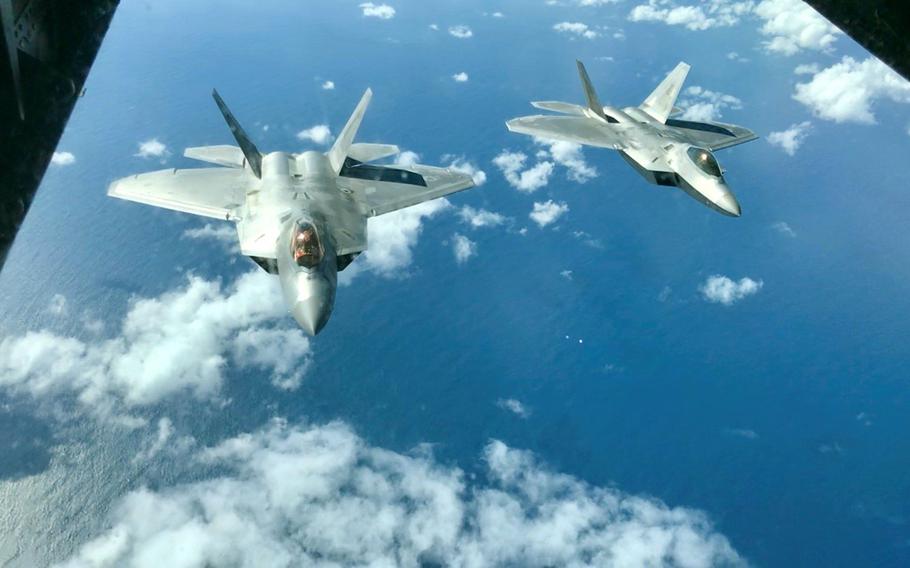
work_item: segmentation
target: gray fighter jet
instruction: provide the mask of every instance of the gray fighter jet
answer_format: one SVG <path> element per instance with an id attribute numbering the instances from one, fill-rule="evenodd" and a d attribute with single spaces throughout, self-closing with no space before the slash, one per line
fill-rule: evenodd
<path id="1" fill-rule="evenodd" d="M 535 115 L 508 120 L 506 124 L 510 131 L 545 138 L 617 150 L 645 179 L 654 184 L 679 187 L 698 201 L 723 214 L 737 217 L 741 215 L 740 205 L 726 184 L 722 171 L 712 152 L 756 139 L 754 132 L 739 126 L 713 122 L 696 122 L 670 118 L 680 111 L 674 105 L 690 66 L 681 62 L 638 107 L 615 108 L 601 105 L 583 64 L 576 61 L 587 101 L 587 107 L 557 101 L 531 102 L 534 107 L 574 116 Z"/>
<path id="2" fill-rule="evenodd" d="M 295 154 L 282 152 L 260 153 L 215 90 L 213 95 L 239 147 L 226 145 L 187 148 L 184 156 L 220 166 L 215 168 L 169 169 L 123 178 L 112 183 L 107 191 L 110 196 L 206 217 L 235 221 L 241 254 L 248 256 L 267 272 L 278 275 L 286 303 L 296 321 L 312 336 L 326 325 L 334 305 L 338 272 L 348 266 L 367 246 L 367 219 L 473 187 L 471 176 L 450 169 L 419 165 L 393 167 L 368 163 L 400 153 L 395 145 L 352 142 L 373 93 L 368 88 L 342 131 L 327 154 L 311 151 Z"/>

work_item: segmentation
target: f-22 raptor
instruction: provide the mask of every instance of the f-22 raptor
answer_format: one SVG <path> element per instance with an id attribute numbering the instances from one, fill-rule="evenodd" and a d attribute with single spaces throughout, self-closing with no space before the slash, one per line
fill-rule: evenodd
<path id="1" fill-rule="evenodd" d="M 670 118 L 681 111 L 674 106 L 690 66 L 682 61 L 638 107 L 615 108 L 601 105 L 583 64 L 576 61 L 588 107 L 557 101 L 531 102 L 534 107 L 574 116 L 535 115 L 512 119 L 505 123 L 510 131 L 540 137 L 617 150 L 646 180 L 657 185 L 678 187 L 703 204 L 725 215 L 736 217 L 741 216 L 741 207 L 726 183 L 722 170 L 712 152 L 754 140 L 758 137 L 745 127 L 715 122 L 697 122 Z"/>
<path id="2" fill-rule="evenodd" d="M 278 275 L 285 302 L 299 325 L 312 336 L 326 325 L 334 305 L 338 273 L 367 248 L 367 219 L 473 187 L 471 176 L 450 169 L 420 165 L 394 167 L 368 163 L 400 153 L 397 146 L 353 142 L 373 92 L 368 88 L 328 153 L 312 151 L 295 154 L 282 152 L 260 153 L 216 91 L 212 94 L 238 145 L 223 145 L 187 148 L 184 156 L 220 166 L 215 168 L 169 169 L 127 177 L 113 182 L 107 191 L 110 196 L 183 212 L 235 222 L 241 251 L 268 272 Z"/>

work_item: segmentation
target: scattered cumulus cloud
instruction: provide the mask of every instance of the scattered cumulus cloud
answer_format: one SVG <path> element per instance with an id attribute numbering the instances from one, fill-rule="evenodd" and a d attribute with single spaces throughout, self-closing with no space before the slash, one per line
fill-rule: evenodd
<path id="1" fill-rule="evenodd" d="M 453 75 L 452 74 L 452 79 L 456 82 L 466 82 L 470 79 L 469 78 L 468 74 L 465 72 L 460 72 Z"/>
<path id="2" fill-rule="evenodd" d="M 76 160 L 75 155 L 70 152 L 64 151 L 55 151 L 52 156 L 51 161 L 51 165 L 56 166 L 66 166 L 74 164 Z"/>
<path id="3" fill-rule="evenodd" d="M 295 135 L 299 140 L 306 141 L 310 141 L 323 146 L 332 140 L 332 135 L 329 127 L 324 124 L 320 124 L 300 131 Z"/>
<path id="4" fill-rule="evenodd" d="M 56 316 L 60 316 L 66 313 L 67 309 L 67 301 L 65 296 L 58 293 L 53 296 L 46 310 L 51 314 Z"/>
<path id="5" fill-rule="evenodd" d="M 745 57 L 737 52 L 733 51 L 727 54 L 727 59 L 733 61 L 741 62 L 742 63 L 746 63 L 751 60 Z"/>
<path id="6" fill-rule="evenodd" d="M 533 454 L 493 440 L 483 450 L 484 475 L 475 480 L 456 467 L 440 464 L 425 450 L 402 454 L 369 445 L 342 422 L 302 428 L 277 420 L 261 430 L 231 438 L 215 446 L 187 451 L 186 463 L 200 471 L 199 480 L 156 489 L 144 487 L 132 491 L 113 504 L 105 528 L 81 546 L 64 565 L 71 568 L 156 565 L 181 566 L 258 565 L 266 557 L 272 565 L 304 565 L 415 566 L 424 564 L 452 566 L 528 565 L 575 566 L 585 565 L 710 567 L 746 564 L 702 511 L 670 507 L 653 498 L 627 494 L 615 488 L 593 486 L 570 475 L 557 473 L 540 463 Z"/>
<path id="7" fill-rule="evenodd" d="M 783 235 L 790 237 L 796 237 L 796 233 L 788 223 L 781 221 L 780 222 L 776 222 L 771 226 L 774 230 Z"/>
<path id="8" fill-rule="evenodd" d="M 727 429 L 725 432 L 730 435 L 750 440 L 755 440 L 759 438 L 759 436 L 754 430 L 748 429 Z"/>
<path id="9" fill-rule="evenodd" d="M 793 55 L 802 50 L 829 51 L 841 32 L 805 2 L 801 0 L 763 0 L 754 7 L 754 14 L 765 21 L 759 32 L 772 38 L 764 43 L 764 47 L 767 51 L 787 55 Z"/>
<path id="10" fill-rule="evenodd" d="M 551 159 L 557 164 L 567 168 L 567 177 L 571 180 L 580 183 L 584 183 L 598 176 L 597 169 L 586 163 L 581 144 L 564 141 L 555 141 L 534 137 L 534 143 L 547 148 L 547 154 L 538 156 L 540 158 Z"/>
<path id="11" fill-rule="evenodd" d="M 719 275 L 711 275 L 699 289 L 706 301 L 729 306 L 742 299 L 755 294 L 764 286 L 761 280 L 756 281 L 748 277 L 744 277 L 737 282 L 725 276 Z"/>
<path id="12" fill-rule="evenodd" d="M 462 264 L 477 254 L 477 243 L 465 236 L 457 233 L 452 236 L 451 241 L 454 255 L 457 263 Z"/>
<path id="13" fill-rule="evenodd" d="M 680 117 L 685 120 L 704 122 L 715 121 L 722 117 L 722 113 L 726 108 L 737 110 L 742 108 L 742 101 L 734 96 L 705 89 L 699 86 L 690 86 L 684 90 L 678 106 L 685 109 Z"/>
<path id="14" fill-rule="evenodd" d="M 661 22 L 668 25 L 679 25 L 695 31 L 705 30 L 711 28 L 735 25 L 752 10 L 753 3 L 749 1 L 719 0 L 713 0 L 695 5 L 681 5 L 674 1 L 668 0 L 649 0 L 648 4 L 641 4 L 633 7 L 628 16 L 629 20 L 635 22 Z"/>
<path id="15" fill-rule="evenodd" d="M 820 70 L 819 65 L 815 63 L 809 64 L 801 64 L 794 68 L 794 74 L 799 75 L 812 75 L 817 74 Z"/>
<path id="16" fill-rule="evenodd" d="M 780 147 L 786 153 L 793 157 L 811 129 L 811 123 L 807 121 L 800 123 L 791 125 L 787 130 L 772 132 L 767 136 L 767 140 L 771 145 Z"/>
<path id="17" fill-rule="evenodd" d="M 399 153 L 396 157 L 395 161 L 395 165 L 406 167 L 410 167 L 415 165 L 419 163 L 420 158 L 418 154 L 412 151 L 404 151 Z"/>
<path id="18" fill-rule="evenodd" d="M 587 24 L 579 22 L 570 22 L 564 21 L 554 25 L 553 29 L 558 32 L 588 39 L 593 39 L 599 36 L 598 32 L 588 26 Z"/>
<path id="19" fill-rule="evenodd" d="M 335 88 L 335 84 L 332 80 L 327 80 L 321 84 L 321 88 L 324 90 L 334 90 Z"/>
<path id="20" fill-rule="evenodd" d="M 137 299 L 132 302 L 114 337 L 98 341 L 89 341 L 44 330 L 0 338 L 0 389 L 41 400 L 65 396 L 101 418 L 129 420 L 128 412 L 176 396 L 190 396 L 203 401 L 217 401 L 231 360 L 240 363 L 244 334 L 280 329 L 289 336 L 296 336 L 296 350 L 269 361 L 261 352 L 251 358 L 277 386 L 284 383 L 293 375 L 308 368 L 310 355 L 309 341 L 296 326 L 287 329 L 281 326 L 294 323 L 287 316 L 277 279 L 257 269 L 240 277 L 228 288 L 218 282 L 191 276 L 183 287 L 166 292 L 159 297 Z"/>
<path id="21" fill-rule="evenodd" d="M 235 225 L 224 222 L 215 224 L 211 223 L 207 223 L 203 226 L 185 230 L 182 234 L 183 238 L 198 240 L 212 240 L 220 243 L 226 246 L 229 251 L 239 253 L 239 239 Z"/>
<path id="22" fill-rule="evenodd" d="M 547 185 L 554 168 L 553 162 L 547 161 L 539 162 L 534 166 L 528 169 L 524 169 L 528 156 L 523 153 L 504 150 L 492 160 L 495 166 L 499 169 L 512 187 L 520 191 L 531 193 Z"/>
<path id="23" fill-rule="evenodd" d="M 473 33 L 470 27 L 463 25 L 456 25 L 448 28 L 448 33 L 454 37 L 461 39 L 467 39 L 473 37 Z"/>
<path id="24" fill-rule="evenodd" d="M 365 17 L 372 17 L 387 20 L 393 18 L 396 13 L 395 9 L 391 6 L 387 4 L 376 4 L 372 2 L 366 2 L 359 5 L 362 10 L 362 15 Z"/>
<path id="25" fill-rule="evenodd" d="M 561 276 L 567 280 L 572 281 L 573 279 L 573 271 L 567 269 L 560 272 L 560 276 Z"/>
<path id="26" fill-rule="evenodd" d="M 154 138 L 138 143 L 138 152 L 134 156 L 147 159 L 150 158 L 157 158 L 166 159 L 170 154 L 170 152 L 165 144 L 164 144 L 155 138 Z"/>
<path id="27" fill-rule="evenodd" d="M 467 224 L 472 228 L 496 227 L 506 223 L 507 219 L 504 215 L 484 209 L 478 209 L 468 206 L 464 206 L 458 210 L 457 215 L 461 221 Z"/>
<path id="28" fill-rule="evenodd" d="M 797 84 L 793 98 L 808 107 L 817 117 L 838 122 L 851 122 L 863 124 L 874 124 L 876 119 L 871 108 L 876 101 L 883 99 L 905 104 L 910 103 L 910 82 L 904 79 L 876 58 L 870 57 L 860 62 L 846 55 L 841 61 L 814 74 L 808 82 Z"/>
<path id="29" fill-rule="evenodd" d="M 534 202 L 533 209 L 529 216 L 541 228 L 556 222 L 560 218 L 570 211 L 567 204 L 563 202 L 556 202 L 549 200 L 545 202 Z"/>
<path id="30" fill-rule="evenodd" d="M 448 168 L 455 171 L 471 176 L 473 182 L 475 186 L 481 186 L 486 182 L 487 178 L 486 173 L 482 170 L 475 166 L 473 162 L 469 161 L 462 156 L 444 155 L 442 161 L 449 161 Z"/>
<path id="31" fill-rule="evenodd" d="M 497 406 L 512 413 L 521 418 L 525 419 L 530 416 L 530 411 L 526 406 L 516 399 L 509 398 L 507 399 L 499 399 L 497 402 Z"/>
<path id="32" fill-rule="evenodd" d="M 385 278 L 407 277 L 407 269 L 413 262 L 413 249 L 416 245 L 425 219 L 430 219 L 449 208 L 451 204 L 445 199 L 437 199 L 368 219 L 368 241 L 370 245 L 352 264 L 339 274 L 339 284 L 348 284 L 362 272 L 369 272 Z"/>

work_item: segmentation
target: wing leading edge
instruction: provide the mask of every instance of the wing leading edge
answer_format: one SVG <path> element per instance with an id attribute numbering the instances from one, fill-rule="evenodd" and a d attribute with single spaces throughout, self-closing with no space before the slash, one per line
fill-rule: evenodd
<path id="1" fill-rule="evenodd" d="M 107 192 L 109 196 L 182 212 L 213 218 L 228 219 L 235 217 L 235 210 L 243 204 L 246 192 L 252 177 L 246 170 L 231 168 L 199 168 L 197 169 L 170 169 L 136 175 L 114 181 L 109 187 Z"/>
<path id="2" fill-rule="evenodd" d="M 620 124 L 600 122 L 586 117 L 576 116 L 555 116 L 536 115 L 512 119 L 505 123 L 509 131 L 545 138 L 571 142 L 604 148 L 621 149 L 629 146 L 625 135 L 628 127 Z"/>

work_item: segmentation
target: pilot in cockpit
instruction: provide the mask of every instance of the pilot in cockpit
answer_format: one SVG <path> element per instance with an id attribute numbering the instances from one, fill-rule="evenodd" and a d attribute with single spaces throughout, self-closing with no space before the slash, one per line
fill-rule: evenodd
<path id="1" fill-rule="evenodd" d="M 318 264 L 321 259 L 321 251 L 317 235 L 314 227 L 309 225 L 298 225 L 296 230 L 293 244 L 294 250 L 294 259 L 298 265 L 306 267 L 312 267 Z"/>

